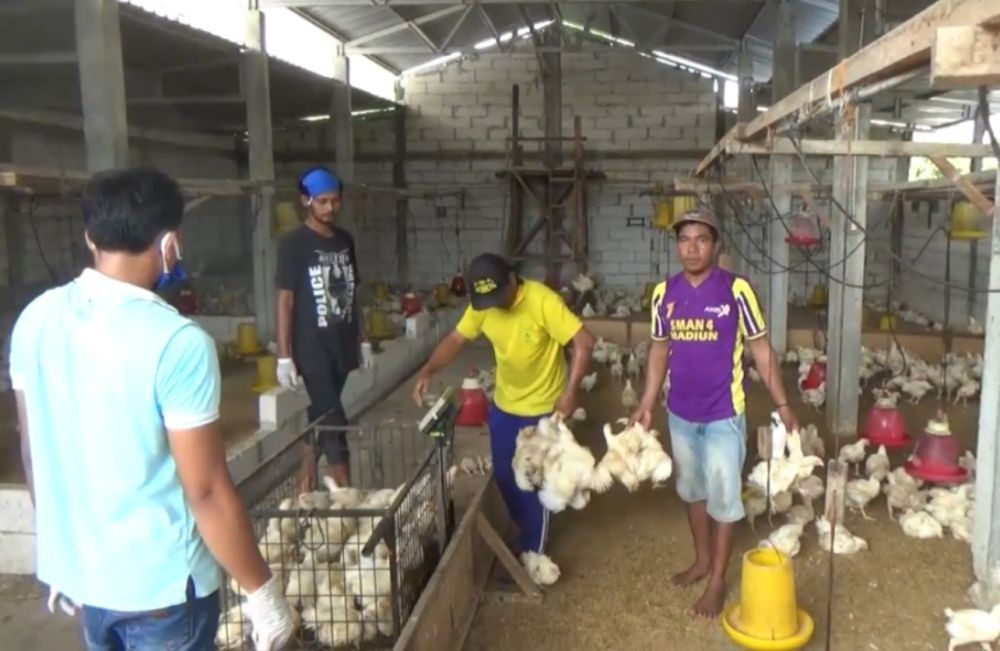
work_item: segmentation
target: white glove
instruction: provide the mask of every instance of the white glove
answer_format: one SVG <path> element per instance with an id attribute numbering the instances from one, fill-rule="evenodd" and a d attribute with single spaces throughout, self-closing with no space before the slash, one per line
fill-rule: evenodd
<path id="1" fill-rule="evenodd" d="M 369 370 L 374 367 L 374 356 L 371 343 L 366 341 L 361 343 L 361 349 L 362 369 Z"/>
<path id="2" fill-rule="evenodd" d="M 294 389 L 298 387 L 299 380 L 296 368 L 294 362 L 291 358 L 279 358 L 277 365 L 277 378 L 280 385 L 288 389 Z"/>
<path id="3" fill-rule="evenodd" d="M 76 615 L 78 607 L 72 600 L 55 588 L 50 586 L 50 593 L 47 601 L 47 605 L 49 612 L 55 614 L 56 605 L 66 614 L 71 617 Z"/>
<path id="4" fill-rule="evenodd" d="M 268 581 L 255 591 L 247 596 L 246 611 L 252 626 L 252 637 L 255 649 L 259 651 L 276 651 L 283 648 L 291 639 L 295 631 L 295 625 L 288 601 L 284 597 L 282 583 L 273 575 Z"/>

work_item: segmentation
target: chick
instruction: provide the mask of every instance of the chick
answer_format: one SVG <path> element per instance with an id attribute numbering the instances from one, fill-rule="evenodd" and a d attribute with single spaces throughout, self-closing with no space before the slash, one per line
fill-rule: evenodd
<path id="1" fill-rule="evenodd" d="M 631 380 L 627 380 L 626 385 L 622 392 L 621 397 L 622 405 L 628 410 L 634 409 L 638 404 L 638 400 L 636 392 L 632 386 Z"/>
<path id="2" fill-rule="evenodd" d="M 613 379 L 619 381 L 623 378 L 624 368 L 620 361 L 616 361 L 611 365 L 610 372 Z"/>
<path id="3" fill-rule="evenodd" d="M 581 387 L 588 393 L 592 391 L 596 384 L 597 378 L 597 371 L 595 371 L 589 375 L 585 376 L 581 381 Z"/>
<path id="4" fill-rule="evenodd" d="M 877 479 L 880 482 L 886 479 L 890 471 L 890 462 L 885 445 L 880 445 L 877 452 L 868 457 L 865 462 L 866 474 L 871 478 Z"/>
<path id="5" fill-rule="evenodd" d="M 901 526 L 904 534 L 910 537 L 923 539 L 932 538 L 939 538 L 943 537 L 943 529 L 940 523 L 929 514 L 925 512 L 921 511 L 908 510 L 899 520 Z"/>
<path id="6" fill-rule="evenodd" d="M 869 520 L 873 519 L 865 511 L 865 506 L 879 494 L 881 485 L 877 478 L 872 477 L 867 479 L 859 479 L 851 481 L 846 484 L 845 495 L 846 505 L 850 508 L 859 510 L 864 518 Z"/>
<path id="7" fill-rule="evenodd" d="M 800 539 L 804 529 L 805 523 L 790 523 L 780 527 L 759 543 L 758 547 L 763 548 L 773 548 L 791 558 L 795 557 L 799 552 L 801 548 Z"/>
<path id="8" fill-rule="evenodd" d="M 869 439 L 861 438 L 855 442 L 842 446 L 838 453 L 838 460 L 844 463 L 853 464 L 858 467 L 865 457 L 865 449 L 870 443 Z"/>
<path id="9" fill-rule="evenodd" d="M 639 379 L 641 372 L 641 365 L 636 355 L 634 353 L 630 355 L 626 365 L 626 372 L 628 376 L 637 380 Z"/>

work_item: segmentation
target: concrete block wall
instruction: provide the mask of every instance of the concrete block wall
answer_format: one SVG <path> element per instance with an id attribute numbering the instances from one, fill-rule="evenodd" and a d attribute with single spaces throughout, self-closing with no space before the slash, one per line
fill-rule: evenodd
<path id="1" fill-rule="evenodd" d="M 650 198 L 639 196 L 640 190 L 689 170 L 696 162 L 691 150 L 707 150 L 713 145 L 716 98 L 712 81 L 650 61 L 631 57 L 564 54 L 562 58 L 563 135 L 572 135 L 574 116 L 580 115 L 586 150 L 602 153 L 601 159 L 588 162 L 588 168 L 606 173 L 608 180 L 588 183 L 590 267 L 604 286 L 635 289 L 653 277 L 658 250 L 648 225 L 653 210 Z M 542 85 L 535 56 L 512 54 L 456 62 L 439 71 L 404 79 L 407 108 L 407 151 L 421 153 L 470 152 L 469 160 L 413 160 L 407 163 L 407 182 L 411 184 L 464 189 L 464 197 L 449 197 L 427 202 L 411 202 L 411 275 L 417 283 L 436 283 L 451 277 L 461 260 L 487 250 L 500 250 L 509 199 L 505 184 L 496 177 L 504 168 L 511 117 L 511 86 L 520 85 L 520 134 L 527 139 L 544 135 Z M 532 199 L 526 197 L 526 222 L 533 221 Z M 666 252 L 660 250 L 661 274 L 667 273 Z M 524 143 L 525 154 L 538 150 L 538 144 Z M 370 141 L 377 152 L 380 136 L 376 135 Z M 528 264 L 528 276 L 541 272 Z M 686 153 L 664 156 L 664 150 Z"/>

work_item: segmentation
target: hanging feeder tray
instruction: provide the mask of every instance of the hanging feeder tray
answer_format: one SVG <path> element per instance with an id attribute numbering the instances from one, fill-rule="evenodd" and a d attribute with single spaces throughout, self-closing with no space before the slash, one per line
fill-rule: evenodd
<path id="1" fill-rule="evenodd" d="M 670 200 L 666 199 L 660 201 L 656 206 L 652 227 L 662 230 L 669 230 L 673 222 L 674 210 L 674 205 Z"/>
<path id="2" fill-rule="evenodd" d="M 949 238 L 953 240 L 970 241 L 985 239 L 987 234 L 980 226 L 982 218 L 982 213 L 975 205 L 967 201 L 959 201 L 954 204 L 951 213 L 951 221 L 949 231 Z"/>
<path id="3" fill-rule="evenodd" d="M 906 472 L 913 476 L 933 483 L 952 484 L 964 483 L 968 476 L 968 471 L 959 464 L 959 444 L 951 434 L 947 420 L 942 417 L 930 421 L 923 435 L 918 442 L 913 456 L 905 465 Z"/>
<path id="4" fill-rule="evenodd" d="M 791 218 L 790 234 L 786 237 L 785 241 L 790 244 L 802 247 L 811 247 L 818 246 L 821 242 L 821 236 L 818 225 L 814 219 L 805 214 L 800 214 Z"/>
<path id="5" fill-rule="evenodd" d="M 826 286 L 822 285 L 815 285 L 812 291 L 809 302 L 810 306 L 814 308 L 825 308 L 828 303 L 828 299 Z"/>
<path id="6" fill-rule="evenodd" d="M 883 445 L 887 448 L 893 449 L 904 448 L 911 444 L 912 439 L 905 431 L 905 425 L 902 414 L 896 406 L 895 401 L 887 399 L 880 399 L 868 414 L 865 431 L 861 432 L 861 436 L 868 439 L 873 445 Z"/>

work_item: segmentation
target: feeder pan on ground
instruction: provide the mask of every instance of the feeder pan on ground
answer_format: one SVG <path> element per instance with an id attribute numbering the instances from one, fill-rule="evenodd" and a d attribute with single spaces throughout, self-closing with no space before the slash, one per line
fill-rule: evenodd
<path id="1" fill-rule="evenodd" d="M 884 331 L 890 331 L 897 328 L 897 316 L 893 314 L 885 313 L 880 315 L 879 326 L 879 330 Z"/>
<path id="2" fill-rule="evenodd" d="M 982 218 L 982 213 L 975 205 L 967 201 L 959 201 L 954 204 L 951 214 L 951 221 L 949 231 L 949 239 L 971 241 L 985 239 L 987 234 L 980 226 Z"/>
<path id="3" fill-rule="evenodd" d="M 480 427 L 486 425 L 488 417 L 489 400 L 479 381 L 479 375 L 477 369 L 471 369 L 469 374 L 462 382 L 460 394 L 461 406 L 456 421 L 456 425 L 468 427 Z"/>
<path id="4" fill-rule="evenodd" d="M 959 465 L 959 444 L 951 434 L 946 418 L 940 416 L 930 421 L 923 435 L 918 442 L 914 454 L 905 465 L 906 472 L 915 477 L 932 483 L 955 484 L 963 483 L 967 479 L 968 471 Z"/>
<path id="5" fill-rule="evenodd" d="M 254 355 L 259 353 L 263 350 L 258 340 L 257 333 L 257 329 L 255 323 L 239 323 L 237 326 L 236 351 L 239 355 Z"/>
<path id="6" fill-rule="evenodd" d="M 910 445 L 912 439 L 905 431 L 905 425 L 902 414 L 896 406 L 895 401 L 890 398 L 880 398 L 868 414 L 866 428 L 860 435 L 875 445 L 883 445 L 887 448 L 894 449 L 902 448 Z"/>
<path id="7" fill-rule="evenodd" d="M 821 237 L 818 226 L 815 220 L 804 214 L 800 214 L 790 219 L 791 225 L 790 229 L 790 234 L 786 237 L 785 241 L 790 244 L 803 247 L 809 247 L 818 246 L 821 242 Z"/>
<path id="8" fill-rule="evenodd" d="M 810 306 L 814 308 L 825 308 L 828 304 L 828 299 L 826 286 L 822 285 L 816 285 L 813 289 L 809 301 Z"/>
<path id="9" fill-rule="evenodd" d="M 256 358 L 257 375 L 254 382 L 251 386 L 251 390 L 257 393 L 263 393 L 277 386 L 277 359 L 274 355 L 266 354 L 261 355 Z"/>
<path id="10" fill-rule="evenodd" d="M 811 638 L 814 630 L 814 622 L 807 612 L 798 608 L 791 559 L 774 549 L 754 549 L 744 553 L 740 601 L 729 608 L 722 617 L 722 624 L 727 635 L 740 647 L 753 650 L 793 650 L 802 648 Z"/>
<path id="11" fill-rule="evenodd" d="M 820 356 L 811 366 L 807 375 L 803 380 L 800 389 L 805 390 L 817 389 L 825 383 L 827 372 L 826 356 Z"/>

